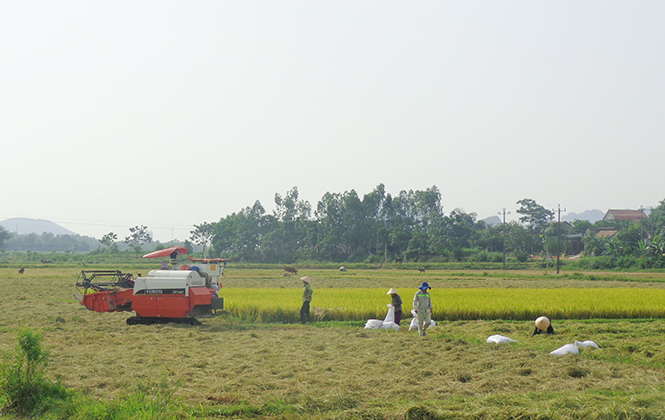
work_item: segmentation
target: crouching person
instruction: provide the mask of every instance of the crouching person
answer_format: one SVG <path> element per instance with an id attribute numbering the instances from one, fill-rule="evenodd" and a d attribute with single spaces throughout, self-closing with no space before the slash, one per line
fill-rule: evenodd
<path id="1" fill-rule="evenodd" d="M 532 337 L 538 334 L 542 334 L 545 330 L 547 334 L 555 334 L 554 330 L 549 319 L 544 316 L 540 316 L 535 321 L 535 329 L 531 336 Z"/>

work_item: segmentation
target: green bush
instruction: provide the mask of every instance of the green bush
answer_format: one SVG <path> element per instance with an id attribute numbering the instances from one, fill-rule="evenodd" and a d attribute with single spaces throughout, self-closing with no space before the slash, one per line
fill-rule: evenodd
<path id="1" fill-rule="evenodd" d="M 574 262 L 566 261 L 566 265 L 571 269 L 588 270 L 625 270 L 642 269 L 646 268 L 642 259 L 631 256 L 626 256 L 614 257 L 607 255 L 596 257 L 585 257 Z"/>
<path id="2" fill-rule="evenodd" d="M 630 256 L 622 256 L 617 259 L 616 263 L 616 267 L 623 269 L 639 268 L 639 261 L 637 258 Z"/>
<path id="3" fill-rule="evenodd" d="M 515 257 L 518 262 L 522 262 L 522 263 L 527 261 L 529 257 L 529 253 L 525 251 L 520 250 L 512 252 L 514 257 Z"/>
<path id="4" fill-rule="evenodd" d="M 9 357 L 7 361 L 0 366 L 0 405 L 3 411 L 8 411 L 24 415 L 35 414 L 49 409 L 61 402 L 71 400 L 71 395 L 61 383 L 52 381 L 45 376 L 48 360 L 48 352 L 41 348 L 42 333 L 28 329 L 23 329 L 18 335 L 17 339 L 18 343 L 13 357 Z"/>
<path id="5" fill-rule="evenodd" d="M 374 264 L 379 264 L 384 262 L 384 256 L 382 255 L 370 254 L 364 261 L 365 263 Z"/>
<path id="6" fill-rule="evenodd" d="M 469 257 L 469 261 L 474 262 L 490 262 L 501 263 L 503 260 L 503 255 L 501 252 L 497 252 L 479 251 Z"/>

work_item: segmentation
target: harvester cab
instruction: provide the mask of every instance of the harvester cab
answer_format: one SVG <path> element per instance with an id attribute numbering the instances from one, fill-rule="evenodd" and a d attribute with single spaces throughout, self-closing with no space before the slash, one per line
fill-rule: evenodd
<path id="1" fill-rule="evenodd" d="M 127 319 L 127 324 L 148 324 L 174 322 L 187 323 L 194 325 L 200 325 L 198 318 L 211 317 L 224 307 L 224 300 L 219 295 L 223 267 L 229 260 L 219 259 L 189 259 L 188 264 L 178 262 L 177 255 L 186 254 L 187 249 L 182 247 L 172 247 L 144 255 L 143 258 L 161 258 L 170 257 L 171 268 L 162 263 L 162 268 L 151 270 L 145 277 L 139 276 L 133 279 L 131 274 L 124 274 L 118 270 L 83 270 L 76 283 L 79 293 L 75 294 L 76 299 L 88 309 L 102 313 L 107 312 L 134 311 L 138 315 Z"/>

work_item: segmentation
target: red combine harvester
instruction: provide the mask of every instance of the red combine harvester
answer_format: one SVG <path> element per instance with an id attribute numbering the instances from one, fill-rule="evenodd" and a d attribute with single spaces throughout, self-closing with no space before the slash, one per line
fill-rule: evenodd
<path id="1" fill-rule="evenodd" d="M 162 269 L 152 270 L 144 277 L 132 278 L 132 274 L 124 274 L 118 270 L 82 270 L 76 285 L 80 293 L 75 295 L 76 299 L 88 309 L 101 313 L 108 312 L 134 311 L 137 315 L 127 319 L 127 325 L 175 322 L 197 325 L 201 324 L 197 318 L 211 317 L 224 307 L 224 301 L 218 294 L 221 287 L 220 280 L 223 273 L 223 267 L 228 260 L 222 259 L 190 259 L 189 264 L 177 263 L 177 255 L 186 253 L 187 249 L 183 247 L 173 247 L 143 255 L 143 258 L 159 258 L 170 257 L 171 267 L 165 262 L 162 263 Z"/>

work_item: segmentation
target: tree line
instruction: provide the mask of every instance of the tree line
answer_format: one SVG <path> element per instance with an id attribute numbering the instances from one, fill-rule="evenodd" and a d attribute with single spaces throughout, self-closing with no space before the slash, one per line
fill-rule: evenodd
<path id="1" fill-rule="evenodd" d="M 0 227 L 0 249 L 11 251 L 68 252 L 89 252 L 99 247 L 99 242 L 95 239 L 87 236 L 60 234 L 55 236 L 53 233 L 45 232 L 40 234 L 34 233 L 19 235 L 14 234 Z"/>
<path id="2" fill-rule="evenodd" d="M 226 258 L 245 263 L 294 263 L 300 261 L 359 262 L 380 263 L 386 261 L 440 262 L 457 261 L 499 262 L 507 258 L 522 262 L 528 260 L 530 256 L 549 257 L 579 252 L 583 243 L 585 256 L 595 256 L 595 268 L 634 267 L 665 269 L 665 199 L 641 221 L 597 221 L 577 220 L 571 223 L 555 221 L 555 212 L 528 198 L 516 202 L 519 220 L 493 225 L 477 219 L 478 215 L 456 208 L 445 214 L 439 189 L 435 186 L 422 190 L 400 191 L 395 197 L 386 192 L 383 183 L 379 185 L 362 197 L 354 190 L 338 193 L 325 193 L 315 207 L 299 197 L 298 188 L 294 187 L 283 196 L 276 192 L 274 198 L 275 209 L 269 214 L 259 201 L 216 222 L 194 225 L 190 238 L 182 244 L 189 249 L 201 247 L 205 256 Z M 66 235 L 49 234 L 12 236 L 8 231 L 0 229 L 0 246 L 4 240 L 14 249 L 33 250 L 93 252 L 116 253 L 125 249 L 138 255 L 146 244 L 153 242 L 146 225 L 130 227 L 130 234 L 121 241 L 112 231 L 97 241 L 97 250 L 87 240 L 85 245 Z M 601 228 L 612 228 L 618 231 L 612 238 L 597 237 L 596 231 Z M 167 244 L 155 244 L 158 250 Z"/>
<path id="3" fill-rule="evenodd" d="M 656 255 L 665 233 L 665 199 L 642 221 L 636 223 L 628 221 L 601 221 L 594 223 L 584 220 L 568 223 L 555 221 L 555 212 L 527 198 L 517 202 L 519 219 L 506 224 L 490 225 L 458 207 L 445 214 L 439 189 L 435 186 L 422 191 L 401 191 L 395 197 L 387 192 L 381 183 L 371 192 L 360 197 L 355 190 L 338 193 L 325 193 L 315 207 L 299 197 L 298 188 L 294 187 L 283 196 L 277 193 L 274 198 L 275 210 L 269 214 L 259 201 L 216 222 L 196 225 L 190 240 L 203 246 L 210 256 L 227 258 L 244 262 L 291 263 L 301 260 L 348 262 L 396 260 L 401 261 L 501 261 L 505 250 L 509 258 L 525 261 L 532 255 L 549 256 L 572 252 L 573 243 L 570 238 L 576 234 L 583 235 L 582 241 L 590 251 L 587 255 L 610 255 L 616 257 Z M 620 232 L 612 239 L 597 239 L 592 229 L 604 226 L 616 227 Z"/>

